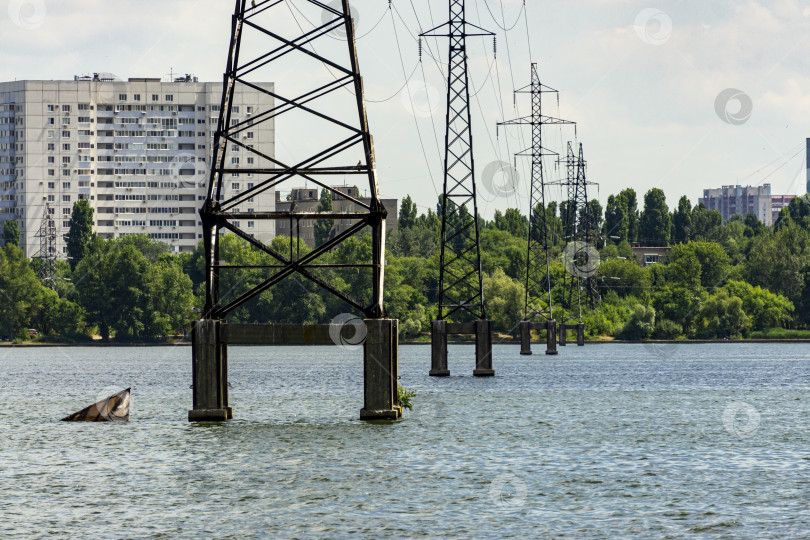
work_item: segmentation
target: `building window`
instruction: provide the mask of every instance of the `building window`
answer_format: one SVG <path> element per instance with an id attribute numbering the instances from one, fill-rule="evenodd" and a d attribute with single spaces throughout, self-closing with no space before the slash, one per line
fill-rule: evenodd
<path id="1" fill-rule="evenodd" d="M 252 221 L 248 221 L 247 223 L 247 227 L 249 228 L 253 228 L 254 226 L 254 222 Z"/>
<path id="2" fill-rule="evenodd" d="M 248 106 L 247 108 L 246 106 L 246 111 L 248 114 L 252 114 L 254 109 L 252 106 Z"/>
<path id="3" fill-rule="evenodd" d="M 62 200 L 64 202 L 70 202 L 71 198 L 71 196 L 69 195 L 63 195 Z"/>
<path id="4" fill-rule="evenodd" d="M 127 99 L 127 94 L 119 94 L 119 101 L 126 101 Z"/>
<path id="5" fill-rule="evenodd" d="M 64 143 L 62 147 L 63 150 L 66 151 L 70 151 L 71 147 L 70 143 Z"/>
<path id="6" fill-rule="evenodd" d="M 154 103 L 155 102 L 159 101 L 159 95 L 157 94 L 152 94 L 151 99 Z"/>
<path id="7" fill-rule="evenodd" d="M 67 207 L 66 208 L 62 208 L 62 214 L 65 215 L 70 215 L 71 213 L 71 208 Z"/>
<path id="8" fill-rule="evenodd" d="M 50 125 L 54 125 L 55 123 L 55 119 L 53 118 L 48 118 L 48 120 L 47 124 Z"/>
<path id="9" fill-rule="evenodd" d="M 659 255 L 657 254 L 645 254 L 645 265 L 656 264 L 660 263 L 659 262 Z"/>
<path id="10" fill-rule="evenodd" d="M 133 100 L 137 102 L 140 102 L 141 100 L 141 95 L 139 94 L 134 94 L 133 96 Z"/>
<path id="11" fill-rule="evenodd" d="M 252 132 L 247 132 L 247 138 L 249 139 L 253 139 L 254 133 Z"/>
<path id="12" fill-rule="evenodd" d="M 65 189 L 70 189 L 71 185 L 70 182 L 63 182 L 62 184 L 62 188 Z"/>
<path id="13" fill-rule="evenodd" d="M 69 105 L 63 105 L 62 107 L 62 111 L 65 112 L 70 112 L 71 110 L 71 106 Z"/>
<path id="14" fill-rule="evenodd" d="M 48 195 L 48 202 L 55 202 L 55 196 L 53 195 Z"/>
<path id="15" fill-rule="evenodd" d="M 64 138 L 69 138 L 70 136 L 70 131 L 62 131 L 61 136 Z"/>
<path id="16" fill-rule="evenodd" d="M 62 176 L 70 176 L 70 170 L 68 169 L 63 169 L 62 172 Z"/>
<path id="17" fill-rule="evenodd" d="M 62 158 L 62 163 L 65 164 L 70 164 L 71 160 L 70 156 L 65 156 L 63 157 Z"/>
<path id="18" fill-rule="evenodd" d="M 55 157 L 53 156 L 48 156 L 48 163 L 51 164 L 55 163 Z"/>
<path id="19" fill-rule="evenodd" d="M 232 183 L 231 189 L 232 188 L 234 190 L 239 190 L 240 188 L 240 184 L 238 183 Z"/>
<path id="20" fill-rule="evenodd" d="M 55 170 L 53 169 L 48 169 L 48 176 L 55 176 Z M 49 182 L 49 188 L 53 188 L 53 182 Z"/>
<path id="21" fill-rule="evenodd" d="M 55 110 L 55 106 L 53 105 L 47 105 L 47 111 L 50 112 L 54 112 Z"/>
<path id="22" fill-rule="evenodd" d="M 166 95 L 165 96 L 165 101 L 169 102 L 173 102 L 173 95 L 169 94 L 168 94 Z"/>
<path id="23" fill-rule="evenodd" d="M 54 151 L 55 149 L 55 144 L 53 143 L 48 143 L 48 150 L 50 151 Z"/>
<path id="24" fill-rule="evenodd" d="M 48 130 L 47 135 L 48 138 L 50 139 L 54 138 L 55 134 L 55 131 L 53 130 Z"/>
<path id="25" fill-rule="evenodd" d="M 51 189 L 55 189 L 55 182 L 48 182 L 48 188 Z M 52 172 L 53 172 L 53 170 L 49 171 Z M 52 174 L 51 174 L 52 176 L 54 175 Z"/>

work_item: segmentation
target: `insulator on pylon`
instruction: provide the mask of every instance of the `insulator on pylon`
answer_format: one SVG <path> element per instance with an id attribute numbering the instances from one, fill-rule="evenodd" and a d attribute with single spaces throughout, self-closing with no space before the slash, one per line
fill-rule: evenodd
<path id="1" fill-rule="evenodd" d="M 420 37 L 418 41 L 418 48 L 419 60 L 421 63 L 422 59 L 422 38 Z"/>
<path id="2" fill-rule="evenodd" d="M 494 58 L 497 58 L 497 37 L 495 36 L 493 36 L 493 52 Z"/>

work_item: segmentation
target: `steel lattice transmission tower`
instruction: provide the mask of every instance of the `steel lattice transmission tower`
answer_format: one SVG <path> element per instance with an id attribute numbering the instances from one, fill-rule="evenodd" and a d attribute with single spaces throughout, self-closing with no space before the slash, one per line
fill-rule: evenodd
<path id="1" fill-rule="evenodd" d="M 468 74 L 468 64 L 466 38 L 473 36 L 490 36 L 494 34 L 469 23 L 465 17 L 465 0 L 450 0 L 450 21 L 424 33 L 420 37 L 449 37 L 449 51 L 444 184 L 441 205 L 442 216 L 440 274 L 439 279 L 439 320 L 451 319 L 459 321 L 486 320 L 483 292 L 478 216 Z"/>
<path id="2" fill-rule="evenodd" d="M 531 175 L 529 221 L 530 227 L 526 263 L 525 321 L 533 321 L 537 319 L 548 321 L 553 320 L 553 314 L 549 260 L 549 233 L 546 214 L 544 169 L 542 160 L 544 156 L 558 156 L 558 153 L 543 147 L 543 125 L 575 124 L 574 122 L 542 115 L 542 97 L 544 93 L 557 93 L 557 90 L 544 85 L 540 81 L 536 63 L 531 64 L 531 84 L 515 92 L 515 94 L 531 94 L 532 115 L 504 122 L 497 125 L 530 125 L 532 129 L 532 147 L 515 155 L 531 158 Z M 544 303 L 546 308 L 540 308 Z"/>
<path id="3" fill-rule="evenodd" d="M 567 169 L 567 187 L 568 199 L 562 216 L 565 239 L 567 243 L 563 256 L 567 272 L 567 280 L 565 306 L 568 310 L 567 318 L 571 320 L 576 319 L 582 323 L 582 290 L 586 293 L 590 307 L 594 308 L 598 299 L 598 290 L 594 276 L 599 266 L 599 258 L 596 243 L 598 239 L 597 223 L 588 198 L 588 186 L 595 183 L 587 181 L 586 168 L 582 144 L 579 144 L 578 154 L 575 156 L 573 143 L 568 142 L 567 155 L 564 161 Z M 572 314 L 575 304 L 577 315 Z"/>
<path id="4" fill-rule="evenodd" d="M 201 211 L 206 262 L 206 292 L 204 319 L 223 319 L 227 314 L 293 275 L 300 275 L 334 295 L 369 318 L 383 318 L 383 266 L 386 211 L 380 199 L 372 139 L 367 120 L 349 1 L 343 0 L 339 7 L 313 0 L 236 0 L 229 53 L 217 129 L 214 137 L 213 156 L 207 198 Z M 238 210 L 251 199 L 281 186 L 298 187 L 306 182 L 354 204 L 352 212 L 312 211 L 277 211 L 273 208 L 256 208 L 252 213 Z M 230 232 L 257 250 L 271 256 L 275 264 L 258 267 L 265 272 L 260 283 L 240 290 L 220 290 L 221 273 L 240 270 L 221 261 L 218 240 L 221 232 Z M 369 258 L 340 265 L 325 263 L 322 257 L 347 239 L 370 230 L 373 247 Z M 279 251 L 241 227 L 246 220 L 284 221 L 290 225 L 290 252 Z M 288 160 L 259 145 L 250 145 L 244 133 L 265 122 L 275 126 L 280 119 L 285 121 L 284 151 L 300 154 Z M 350 225 L 304 255 L 298 250 L 302 227 L 311 227 L 320 220 L 342 220 Z M 235 91 L 241 86 L 270 98 L 267 106 L 253 112 L 252 117 L 232 122 Z M 369 277 L 368 298 L 353 298 L 335 286 L 329 276 L 342 271 L 360 272 Z M 369 197 L 363 200 L 332 188 L 326 181 L 334 176 L 363 178 L 361 185 L 368 188 Z M 243 182 L 248 188 L 235 193 L 227 191 L 227 182 Z M 257 81 L 260 76 L 265 81 L 276 81 L 283 91 Z"/>
<path id="5" fill-rule="evenodd" d="M 50 206 L 46 205 L 42 221 L 39 229 L 36 235 L 40 240 L 40 246 L 35 258 L 40 260 L 39 277 L 44 286 L 55 290 L 56 284 L 56 260 L 57 256 L 56 241 L 56 226 L 50 211 Z"/>
<path id="6" fill-rule="evenodd" d="M 491 324 L 486 318 L 483 290 L 477 202 L 468 74 L 467 37 L 478 36 L 494 36 L 494 34 L 470 23 L 465 19 L 465 0 L 449 0 L 449 21 L 420 35 L 420 37 L 445 37 L 449 39 L 444 183 L 441 201 L 441 242 L 438 302 L 438 319 L 433 321 L 431 331 L 432 335 L 431 376 L 447 376 L 447 333 L 476 334 L 476 376 L 493 376 L 492 358 Z"/>

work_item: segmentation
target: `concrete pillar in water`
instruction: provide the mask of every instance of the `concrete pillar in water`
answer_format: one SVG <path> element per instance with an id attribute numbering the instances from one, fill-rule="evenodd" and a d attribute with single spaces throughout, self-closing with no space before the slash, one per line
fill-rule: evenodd
<path id="1" fill-rule="evenodd" d="M 397 397 L 398 373 L 398 321 L 390 319 L 365 319 L 367 333 L 364 348 L 364 406 L 360 413 L 360 420 L 393 420 L 401 417 L 401 409 L 398 404 Z"/>
<path id="2" fill-rule="evenodd" d="M 531 346 L 531 323 L 528 321 L 522 321 L 520 324 L 520 334 L 521 346 L 520 355 L 532 355 Z"/>
<path id="3" fill-rule="evenodd" d="M 557 324 L 555 320 L 547 321 L 547 344 L 546 355 L 554 355 L 558 354 L 556 346 L 556 336 Z"/>
<path id="4" fill-rule="evenodd" d="M 494 376 L 494 371 L 492 368 L 492 346 L 491 321 L 487 320 L 479 320 L 475 322 L 476 338 L 476 367 L 473 373 L 476 377 L 490 376 Z"/>
<path id="5" fill-rule="evenodd" d="M 428 375 L 441 377 L 450 375 L 447 359 L 447 329 L 445 320 L 433 320 L 431 327 L 431 369 Z"/>
<path id="6" fill-rule="evenodd" d="M 562 346 L 567 346 L 567 328 L 565 323 L 564 322 L 560 324 L 559 331 L 559 345 Z"/>
<path id="7" fill-rule="evenodd" d="M 577 325 L 577 345 L 580 346 L 584 346 L 585 342 L 584 335 L 584 325 L 585 324 L 581 323 Z"/>
<path id="8" fill-rule="evenodd" d="M 233 417 L 232 411 L 228 405 L 227 378 L 227 358 L 226 345 L 221 343 L 219 335 L 220 321 L 214 320 L 201 320 L 196 322 L 192 330 L 193 384 L 193 409 L 189 411 L 188 416 L 189 421 L 223 421 Z"/>

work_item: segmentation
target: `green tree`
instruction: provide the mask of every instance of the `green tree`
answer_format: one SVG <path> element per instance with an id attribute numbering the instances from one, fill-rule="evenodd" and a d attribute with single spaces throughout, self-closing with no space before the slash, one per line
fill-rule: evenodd
<path id="1" fill-rule="evenodd" d="M 626 241 L 628 237 L 628 222 L 626 214 L 626 207 L 623 200 L 610 195 L 608 198 L 605 213 L 605 233 L 606 240 L 617 244 L 622 241 Z"/>
<path id="2" fill-rule="evenodd" d="M 653 307 L 638 304 L 634 307 L 629 319 L 622 330 L 621 335 L 623 339 L 635 340 L 646 339 L 652 335 L 655 329 L 655 323 L 656 313 Z"/>
<path id="3" fill-rule="evenodd" d="M 722 289 L 715 294 L 711 296 L 702 304 L 698 313 L 698 323 L 697 336 L 705 338 L 719 338 L 733 336 L 746 328 L 748 324 L 748 318 L 742 308 L 742 300 L 738 297 L 729 295 L 728 290 Z"/>
<path id="4" fill-rule="evenodd" d="M 692 216 L 692 229 L 691 240 L 709 240 L 718 227 L 722 227 L 722 214 L 716 210 L 708 210 L 702 202 L 698 206 L 693 209 Z"/>
<path id="5" fill-rule="evenodd" d="M 782 227 L 784 221 L 789 217 L 792 221 L 806 230 L 810 230 L 810 195 L 805 194 L 801 196 L 791 199 L 789 205 L 782 210 L 774 226 L 778 229 Z"/>
<path id="6" fill-rule="evenodd" d="M 619 193 L 618 198 L 621 199 L 624 208 L 627 221 L 627 242 L 634 242 L 638 240 L 640 229 L 640 223 L 638 207 L 638 198 L 634 189 L 630 188 L 626 188 Z"/>
<path id="7" fill-rule="evenodd" d="M 331 219 L 320 219 L 315 221 L 314 232 L 315 246 L 319 246 L 330 240 L 333 236 L 334 221 Z M 331 191 L 326 189 L 322 189 L 320 197 L 320 201 L 317 212 L 331 212 L 333 208 Z"/>
<path id="8" fill-rule="evenodd" d="M 93 218 L 94 212 L 87 199 L 81 199 L 74 203 L 69 224 L 69 230 L 65 237 L 68 260 L 71 266 L 71 270 L 74 270 L 84 257 L 93 238 Z"/>
<path id="9" fill-rule="evenodd" d="M 408 194 L 401 202 L 399 214 L 398 227 L 400 229 L 407 229 L 412 227 L 416 224 L 417 216 L 417 208 Z"/>
<path id="10" fill-rule="evenodd" d="M 641 217 L 639 232 L 640 238 L 646 246 L 665 246 L 669 245 L 671 230 L 671 220 L 664 192 L 659 188 L 653 188 L 645 194 L 644 201 L 644 210 Z"/>
<path id="11" fill-rule="evenodd" d="M 6 245 L 12 245 L 19 246 L 20 238 L 20 231 L 17 222 L 13 220 L 9 220 L 4 223 L 3 230 L 3 234 Z"/>
<path id="12" fill-rule="evenodd" d="M 509 332 L 514 333 L 520 320 L 522 320 L 525 300 L 525 290 L 523 285 L 507 276 L 503 270 L 499 268 L 492 274 L 483 274 L 484 295 L 488 317 L 492 320 L 493 330 L 501 332 Z"/>
<path id="13" fill-rule="evenodd" d="M 694 254 L 698 261 L 701 269 L 700 278 L 701 285 L 706 288 L 712 288 L 719 287 L 727 279 L 730 268 L 730 260 L 727 254 L 719 244 L 710 242 L 688 242 L 690 243 L 676 245 L 670 250 L 669 257 L 670 262 L 676 262 L 682 257 L 688 254 Z"/>
<path id="14" fill-rule="evenodd" d="M 691 232 L 692 222 L 692 209 L 690 201 L 686 196 L 682 196 L 679 200 L 677 209 L 673 214 L 673 236 L 672 238 L 674 243 L 684 243 L 689 241 Z"/>
<path id="15" fill-rule="evenodd" d="M 742 281 L 729 281 L 724 287 L 728 294 L 741 299 L 743 310 L 750 319 L 751 325 L 754 330 L 761 330 L 778 327 L 787 327 L 792 321 L 792 313 L 795 307 L 788 299 L 781 295 L 775 294 L 758 286 L 756 287 Z"/>
<path id="16" fill-rule="evenodd" d="M 0 251 L 0 324 L 6 337 L 13 338 L 21 334 L 24 330 L 35 317 L 40 308 L 42 299 L 42 286 L 21 249 L 11 243 Z"/>
<path id="17" fill-rule="evenodd" d="M 765 236 L 753 247 L 745 266 L 745 274 L 749 283 L 761 286 L 771 291 L 782 294 L 795 304 L 799 302 L 805 285 L 805 273 L 810 263 L 810 236 L 807 231 L 791 221 L 783 225 L 780 229 Z"/>
<path id="18" fill-rule="evenodd" d="M 528 219 L 519 212 L 519 210 L 512 208 L 508 208 L 503 215 L 498 209 L 495 213 L 493 225 L 496 229 L 509 232 L 513 236 L 520 238 L 528 238 Z"/>

